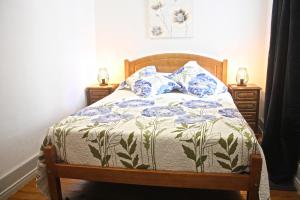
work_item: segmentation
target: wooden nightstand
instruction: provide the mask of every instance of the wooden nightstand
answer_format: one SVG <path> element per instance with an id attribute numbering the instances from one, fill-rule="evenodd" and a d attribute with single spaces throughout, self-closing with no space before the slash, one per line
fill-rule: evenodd
<path id="1" fill-rule="evenodd" d="M 247 86 L 238 86 L 235 84 L 230 84 L 229 83 L 228 88 L 238 109 L 253 130 L 255 134 L 259 134 L 258 131 L 258 122 L 259 110 L 260 92 L 261 88 L 254 84 L 247 84 Z M 255 135 L 258 136 L 260 135 Z"/>
<path id="2" fill-rule="evenodd" d="M 87 87 L 86 91 L 87 99 L 87 105 L 89 105 L 105 97 L 113 92 L 118 86 L 118 84 L 110 84 L 106 86 L 101 86 L 98 84 L 94 84 L 94 85 Z"/>

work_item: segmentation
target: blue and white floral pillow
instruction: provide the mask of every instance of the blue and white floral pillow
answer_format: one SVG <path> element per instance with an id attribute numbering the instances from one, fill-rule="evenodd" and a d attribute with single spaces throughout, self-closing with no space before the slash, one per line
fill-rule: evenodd
<path id="1" fill-rule="evenodd" d="M 120 84 L 119 89 L 129 89 L 139 96 L 146 97 L 159 94 L 170 92 L 175 89 L 177 89 L 180 87 L 176 82 L 172 80 L 167 77 L 168 74 L 160 73 L 156 72 L 156 67 L 154 66 L 147 66 L 137 71 Z"/>
<path id="2" fill-rule="evenodd" d="M 151 76 L 144 77 L 135 81 L 131 88 L 132 91 L 137 95 L 143 97 L 147 97 L 151 96 L 170 92 L 176 89 L 180 89 L 180 85 L 178 84 L 174 81 L 158 73 L 155 74 Z"/>
<path id="3" fill-rule="evenodd" d="M 178 84 L 174 81 L 163 75 L 159 73 L 157 73 L 151 76 L 142 77 L 142 78 L 135 81 L 132 85 L 131 89 L 134 93 L 138 95 L 138 96 L 147 97 L 164 93 L 167 93 L 180 88 L 180 85 Z"/>
<path id="4" fill-rule="evenodd" d="M 119 89 L 132 89 L 133 84 L 138 80 L 145 77 L 152 76 L 155 74 L 156 74 L 156 67 L 154 66 L 147 66 L 138 70 L 124 81 L 120 84 Z"/>
<path id="5" fill-rule="evenodd" d="M 181 68 L 170 75 L 168 77 L 175 81 L 181 86 L 179 89 L 181 92 L 195 95 L 199 97 L 204 97 L 210 95 L 222 93 L 226 91 L 227 91 L 227 87 L 217 78 L 209 72 L 203 68 L 195 61 L 190 61 L 187 63 L 182 67 Z"/>

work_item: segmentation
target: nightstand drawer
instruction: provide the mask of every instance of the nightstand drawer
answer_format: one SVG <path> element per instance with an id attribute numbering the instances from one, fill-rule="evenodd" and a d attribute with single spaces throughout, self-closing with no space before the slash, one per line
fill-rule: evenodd
<path id="1" fill-rule="evenodd" d="M 103 90 L 90 90 L 90 96 L 93 97 L 101 97 L 106 96 L 110 94 L 110 90 L 105 90 L 101 89 Z"/>
<path id="2" fill-rule="evenodd" d="M 244 86 L 239 86 L 235 84 L 228 84 L 228 89 L 232 96 L 235 104 L 240 112 L 253 130 L 257 135 L 258 131 L 258 124 L 259 106 L 260 92 L 261 88 L 254 84 L 248 84 Z"/>
<path id="3" fill-rule="evenodd" d="M 103 98 L 91 98 L 89 102 L 89 104 L 95 103 L 96 102 L 105 97 L 101 97 Z"/>
<path id="4" fill-rule="evenodd" d="M 252 111 L 256 112 L 257 110 L 257 102 L 255 101 L 235 101 L 235 103 L 238 108 L 240 112 L 247 111 Z"/>
<path id="5" fill-rule="evenodd" d="M 87 105 L 89 105 L 111 94 L 118 86 L 118 84 L 110 84 L 105 86 L 101 86 L 97 84 L 94 84 L 86 89 L 87 101 Z"/>
<path id="6" fill-rule="evenodd" d="M 233 92 L 232 97 L 233 95 L 234 100 L 240 101 L 251 100 L 256 100 L 258 97 L 258 91 L 256 90 L 241 90 L 237 91 L 238 90 L 234 91 Z"/>
<path id="7" fill-rule="evenodd" d="M 257 121 L 257 118 L 256 120 L 257 116 L 257 113 L 255 112 L 241 112 L 242 116 L 244 117 L 246 121 Z"/>

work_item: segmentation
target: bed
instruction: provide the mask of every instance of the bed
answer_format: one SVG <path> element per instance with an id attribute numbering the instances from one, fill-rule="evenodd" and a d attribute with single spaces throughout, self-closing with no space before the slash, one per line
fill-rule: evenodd
<path id="1" fill-rule="evenodd" d="M 269 193 L 266 167 L 262 151 L 252 131 L 239 113 L 228 113 L 227 110 L 237 110 L 228 91 L 204 100 L 181 93 L 168 93 L 149 98 L 139 98 L 130 91 L 119 89 L 104 99 L 68 117 L 51 127 L 41 149 L 37 182 L 41 190 L 46 191 L 52 200 L 62 200 L 60 178 L 68 178 L 117 183 L 185 188 L 229 190 L 241 190 L 248 191 L 248 200 L 269 199 Z M 226 84 L 227 80 L 227 60 L 220 61 L 210 58 L 192 54 L 170 53 L 144 57 L 133 61 L 125 60 L 125 78 L 129 77 L 137 71 L 146 66 L 155 65 L 158 72 L 173 72 L 189 61 L 193 60 Z M 95 117 L 95 108 L 97 113 Z"/>

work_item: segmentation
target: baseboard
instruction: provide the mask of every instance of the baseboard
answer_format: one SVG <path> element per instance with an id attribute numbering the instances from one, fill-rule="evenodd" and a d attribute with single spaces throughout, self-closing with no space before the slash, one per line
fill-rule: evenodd
<path id="1" fill-rule="evenodd" d="M 34 178 L 37 164 L 37 161 L 38 155 L 34 155 L 26 161 L 21 164 L 21 165 L 10 172 L 8 173 L 4 176 L 0 178 L 0 199 L 2 200 L 6 199 L 13 194 L 23 187 L 24 185 Z"/>

